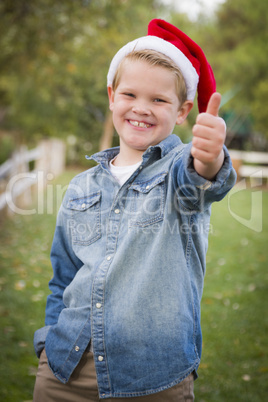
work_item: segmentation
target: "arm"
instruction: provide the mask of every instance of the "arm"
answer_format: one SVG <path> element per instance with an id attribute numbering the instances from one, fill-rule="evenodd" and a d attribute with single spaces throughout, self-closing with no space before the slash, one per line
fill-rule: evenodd
<path id="1" fill-rule="evenodd" d="M 73 252 L 70 231 L 68 228 L 68 215 L 66 215 L 66 210 L 62 204 L 57 219 L 57 223 L 55 231 L 54 238 L 51 250 L 51 262 L 53 269 L 54 276 L 49 283 L 49 287 L 52 293 L 48 296 L 46 308 L 45 327 L 40 328 L 35 332 L 34 339 L 34 345 L 37 356 L 39 357 L 45 346 L 45 341 L 50 328 L 57 323 L 60 313 L 65 307 L 63 300 L 63 293 L 65 289 L 70 283 L 82 265 L 82 263 Z"/>
<path id="2" fill-rule="evenodd" d="M 226 136 L 226 126 L 224 120 L 218 117 L 218 113 L 222 96 L 218 93 L 214 93 L 211 97 L 206 112 L 198 115 L 193 130 L 193 141 L 185 147 L 182 160 L 179 159 L 175 165 L 174 171 L 176 179 L 175 185 L 178 193 L 180 202 L 187 208 L 191 210 L 201 210 L 211 204 L 212 202 L 221 200 L 233 186 L 236 180 L 236 174 L 232 166 L 230 157 L 224 143 Z"/>
<path id="3" fill-rule="evenodd" d="M 222 96 L 218 93 L 214 93 L 211 97 L 208 105 L 206 113 L 202 113 L 197 116 L 196 123 L 193 129 L 193 136 L 191 154 L 194 159 L 193 164 L 196 171 L 199 175 L 208 180 L 212 181 L 222 167 L 224 160 L 224 153 L 223 148 L 226 136 L 226 126 L 224 120 L 218 117 L 218 113 Z"/>
<path id="4" fill-rule="evenodd" d="M 63 294 L 66 287 L 71 283 L 77 272 L 83 264 L 76 256 L 73 250 L 70 229 L 68 229 L 68 217 L 64 213 L 60 211 L 59 214 L 53 242 L 51 250 L 51 262 L 53 269 L 53 277 L 49 283 L 49 287 L 52 293 L 47 298 L 45 325 L 53 325 L 58 322 L 58 318 L 61 312 L 65 307 L 63 300 Z"/>

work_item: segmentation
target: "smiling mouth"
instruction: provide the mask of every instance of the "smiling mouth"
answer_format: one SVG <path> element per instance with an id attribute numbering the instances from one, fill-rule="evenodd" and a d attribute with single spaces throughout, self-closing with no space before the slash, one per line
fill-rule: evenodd
<path id="1" fill-rule="evenodd" d="M 128 120 L 131 125 L 135 127 L 145 128 L 149 128 L 152 127 L 152 124 L 150 124 L 142 122 L 134 121 L 132 120 Z"/>

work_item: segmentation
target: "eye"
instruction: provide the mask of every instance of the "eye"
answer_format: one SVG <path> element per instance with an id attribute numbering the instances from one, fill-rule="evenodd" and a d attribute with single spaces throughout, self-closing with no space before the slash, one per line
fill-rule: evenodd
<path id="1" fill-rule="evenodd" d="M 135 95 L 132 93 L 127 93 L 129 92 L 122 94 L 128 97 L 135 98 Z"/>
<path id="2" fill-rule="evenodd" d="M 160 98 L 157 98 L 153 100 L 155 101 L 153 102 L 160 103 L 163 102 L 161 103 L 166 103 L 166 101 Z"/>

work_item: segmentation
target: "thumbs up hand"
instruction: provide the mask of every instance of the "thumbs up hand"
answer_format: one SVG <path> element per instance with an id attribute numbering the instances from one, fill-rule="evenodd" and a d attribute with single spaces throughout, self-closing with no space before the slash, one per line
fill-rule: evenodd
<path id="1" fill-rule="evenodd" d="M 197 116 L 196 123 L 193 127 L 192 131 L 193 135 L 191 153 L 194 160 L 194 167 L 199 175 L 211 181 L 216 175 L 222 166 L 224 159 L 223 147 L 226 136 L 226 126 L 224 120 L 218 116 L 221 100 L 221 95 L 218 93 L 213 93 L 209 101 L 206 112 L 202 113 Z"/>

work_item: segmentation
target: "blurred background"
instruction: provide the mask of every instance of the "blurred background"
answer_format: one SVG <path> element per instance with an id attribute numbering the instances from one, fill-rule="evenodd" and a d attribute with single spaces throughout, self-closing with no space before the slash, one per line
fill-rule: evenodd
<path id="1" fill-rule="evenodd" d="M 69 181 L 78 172 L 92 167 L 84 156 L 118 144 L 117 135 L 114 131 L 108 106 L 106 77 L 110 61 L 118 49 L 131 40 L 146 35 L 148 22 L 154 18 L 163 18 L 180 28 L 201 46 L 214 70 L 218 90 L 222 95 L 221 115 L 227 123 L 226 144 L 231 151 L 233 162 L 238 174 L 238 183 L 227 199 L 213 208 L 210 244 L 207 261 L 208 269 L 202 307 L 204 350 L 196 388 L 197 402 L 265 401 L 268 393 L 267 330 L 267 293 L 268 131 L 267 99 L 268 95 L 268 2 L 250 0 L 2 0 L 0 4 L 0 223 L 0 311 L 1 329 L 0 401 L 30 401 L 38 362 L 33 350 L 32 339 L 34 331 L 44 324 L 44 311 L 48 292 L 47 284 L 52 274 L 49 255 L 57 211 Z M 191 128 L 198 113 L 196 103 L 186 122 L 176 132 L 185 143 L 191 140 Z"/>
<path id="2" fill-rule="evenodd" d="M 268 73 L 267 64 L 268 32 L 267 27 L 268 3 L 251 0 L 192 0 L 145 0 L 141 1 L 119 0 L 84 0 L 56 2 L 52 0 L 1 0 L 0 5 L 0 155 L 0 163 L 4 162 L 19 144 L 26 144 L 33 148 L 41 138 L 60 137 L 67 145 L 67 164 L 86 164 L 84 154 L 97 151 L 101 147 L 117 144 L 117 137 L 110 127 L 106 85 L 106 77 L 109 64 L 116 51 L 128 41 L 147 34 L 147 25 L 150 19 L 158 17 L 166 19 L 184 31 L 203 48 L 214 70 L 217 81 L 217 88 L 223 95 L 222 114 L 226 120 L 228 128 L 227 146 L 233 149 L 263 151 L 268 149 L 268 117 L 266 105 L 268 94 Z M 196 108 L 188 119 L 189 125 L 184 127 L 180 134 L 186 142 L 191 139 L 191 127 L 196 115 Z"/>

